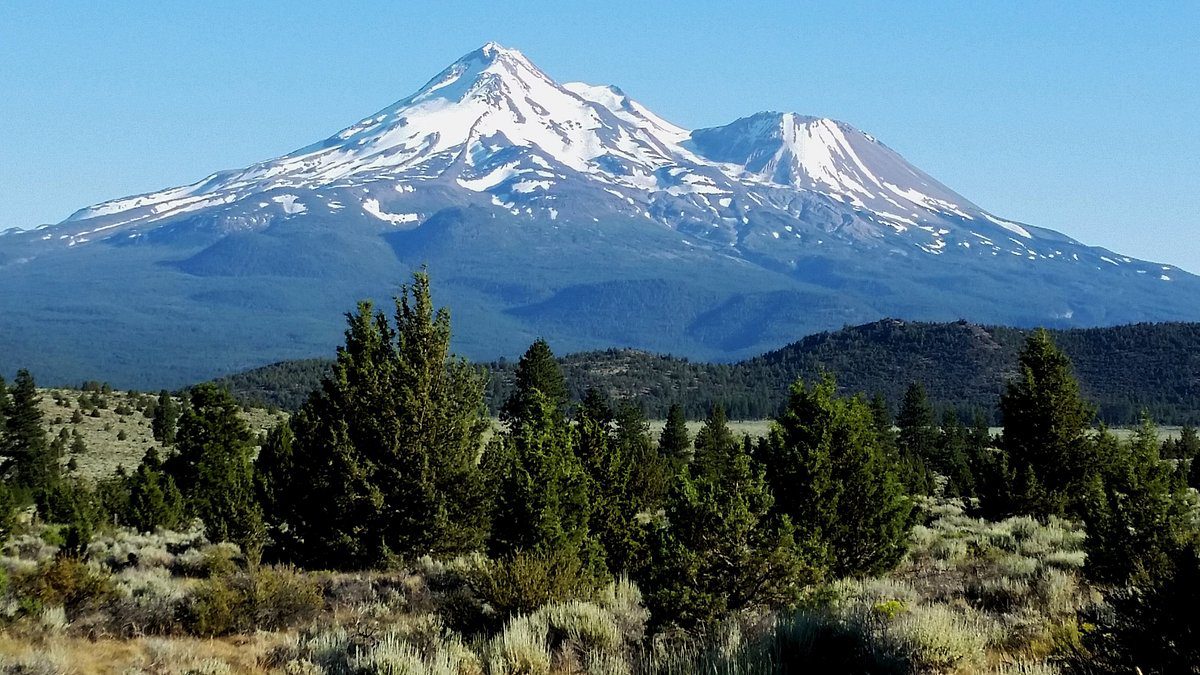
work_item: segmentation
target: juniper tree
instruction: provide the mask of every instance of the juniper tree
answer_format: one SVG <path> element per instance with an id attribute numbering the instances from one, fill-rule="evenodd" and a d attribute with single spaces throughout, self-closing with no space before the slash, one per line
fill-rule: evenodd
<path id="1" fill-rule="evenodd" d="M 446 310 L 433 308 L 428 275 L 419 271 L 395 300 L 394 329 L 386 315 L 364 301 L 348 318 L 345 341 L 329 374 L 293 419 L 294 496 L 274 512 L 285 521 L 272 523 L 294 532 L 299 560 L 314 565 L 356 568 L 381 565 L 426 555 L 449 556 L 479 549 L 487 532 L 484 486 L 478 464 L 483 436 L 489 425 L 483 403 L 484 380 L 476 369 L 450 354 L 451 320 Z"/>
<path id="2" fill-rule="evenodd" d="M 144 532 L 153 531 L 159 528 L 174 529 L 182 525 L 184 508 L 183 499 L 172 477 L 163 470 L 163 464 L 155 448 L 149 448 L 145 454 L 141 463 L 127 481 L 128 489 L 128 502 L 124 516 L 124 520 L 127 525 Z"/>
<path id="3" fill-rule="evenodd" d="M 539 337 L 522 356 L 515 370 L 515 383 L 514 390 L 501 409 L 500 414 L 501 420 L 507 423 L 534 414 L 530 409 L 532 392 L 536 391 L 561 415 L 565 415 L 570 396 L 561 368 L 547 342 Z"/>
<path id="4" fill-rule="evenodd" d="M 772 516 L 773 498 L 761 468 L 728 429 L 722 408 L 716 408 L 698 437 L 694 463 L 677 478 L 666 500 L 665 523 L 651 535 L 652 563 L 639 580 L 647 591 L 647 602 L 655 622 L 702 629 L 742 609 L 787 605 L 793 602 L 801 588 L 819 577 L 813 561 L 822 559 L 807 540 L 797 543 L 790 519 Z"/>
<path id="5" fill-rule="evenodd" d="M 1029 336 L 1019 357 L 1019 376 L 1008 384 L 1000 400 L 1000 411 L 1004 427 L 1001 445 L 1006 453 L 1009 468 L 1016 480 L 1014 506 L 1018 511 L 1038 516 L 1061 515 L 1083 516 L 1080 498 L 1097 464 L 1087 435 L 1095 412 L 1082 398 L 1079 385 L 1073 374 L 1069 358 L 1055 346 L 1046 330 L 1038 330 Z"/>
<path id="6" fill-rule="evenodd" d="M 559 400 L 549 398 L 535 388 L 530 391 L 519 391 L 513 396 L 520 396 L 519 416 L 509 418 L 510 429 L 493 438 L 484 456 L 484 471 L 493 490 L 492 532 L 487 546 L 492 556 L 505 557 L 521 552 L 579 558 L 581 568 L 598 577 L 604 573 L 602 553 L 590 530 L 593 505 L 588 492 L 589 475 L 575 452 L 576 432 L 559 410 Z"/>
<path id="7" fill-rule="evenodd" d="M 17 375 L 8 393 L 7 414 L 5 420 L 4 448 L 2 454 L 12 459 L 14 484 L 31 492 L 41 508 L 45 509 L 47 496 L 54 490 L 60 479 L 59 455 L 47 440 L 40 403 L 41 399 L 33 377 L 27 370 L 20 370 Z"/>
<path id="8" fill-rule="evenodd" d="M 899 480 L 897 460 L 880 445 L 872 412 L 862 397 L 839 398 L 833 378 L 827 375 L 811 388 L 799 381 L 792 386 L 786 406 L 762 444 L 761 453 L 775 498 L 775 510 L 827 546 L 826 565 L 835 576 L 857 576 L 885 571 L 898 563 L 906 549 L 913 504 Z"/>
<path id="9" fill-rule="evenodd" d="M 975 479 L 969 462 L 970 444 L 970 436 L 968 431 L 962 424 L 955 412 L 948 410 L 943 413 L 941 428 L 935 447 L 935 451 L 929 467 L 946 478 L 945 493 L 950 496 L 967 497 L 973 496 L 975 492 Z"/>
<path id="10" fill-rule="evenodd" d="M 666 422 L 659 438 L 659 450 L 662 455 L 670 460 L 676 467 L 680 467 L 690 461 L 693 453 L 692 442 L 686 424 L 686 420 L 682 406 L 673 403 L 668 410 Z"/>
<path id="11" fill-rule="evenodd" d="M 187 395 L 188 402 L 179 421 L 175 452 L 165 463 L 166 470 L 182 494 L 186 512 L 204 522 L 208 537 L 215 541 L 231 541 L 241 546 L 250 556 L 260 551 L 264 536 L 261 512 L 254 498 L 251 456 L 254 450 L 254 438 L 240 414 L 240 407 L 228 392 L 212 384 L 205 383 L 192 388 Z"/>
<path id="12" fill-rule="evenodd" d="M 1157 430 L 1146 417 L 1134 438 L 1122 443 L 1104 428 L 1094 441 L 1099 469 L 1088 481 L 1083 519 L 1088 535 L 1084 545 L 1088 554 L 1085 572 L 1094 581 L 1115 585 L 1148 583 L 1168 573 L 1172 554 L 1196 536 L 1186 488 L 1175 472 L 1160 458 Z"/>
<path id="13" fill-rule="evenodd" d="M 151 426 L 153 437 L 166 447 L 174 445 L 179 415 L 179 407 L 167 391 L 162 389 L 154 409 Z"/>
<path id="14" fill-rule="evenodd" d="M 293 448 L 294 436 L 290 424 L 282 420 L 267 433 L 255 462 L 255 493 L 267 522 L 276 528 L 271 534 L 276 554 L 284 559 L 292 555 L 291 534 L 286 527 L 290 509 L 304 496 L 296 491 L 295 477 L 297 473 Z"/>

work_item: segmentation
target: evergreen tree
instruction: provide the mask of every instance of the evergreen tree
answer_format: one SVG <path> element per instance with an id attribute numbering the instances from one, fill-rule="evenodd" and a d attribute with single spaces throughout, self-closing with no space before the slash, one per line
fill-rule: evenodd
<path id="1" fill-rule="evenodd" d="M 1083 400 L 1068 357 L 1056 347 L 1045 330 L 1038 330 L 1029 337 L 1019 357 L 1020 375 L 1009 383 L 999 403 L 1004 427 L 1002 446 L 1008 456 L 1008 464 L 1017 481 L 1016 508 L 1023 512 L 1043 517 L 1051 515 L 1082 515 L 1079 497 L 1088 484 L 1090 475 L 1097 467 L 1087 435 L 1095 412 Z"/>
<path id="2" fill-rule="evenodd" d="M 930 465 L 933 470 L 946 478 L 945 494 L 950 496 L 970 497 L 975 495 L 975 481 L 969 459 L 971 438 L 968 430 L 964 428 L 957 414 L 947 409 L 943 414 L 941 430 Z"/>
<path id="3" fill-rule="evenodd" d="M 1180 437 L 1176 439 L 1167 439 L 1163 441 L 1161 454 L 1164 459 L 1171 459 L 1190 460 L 1200 454 L 1200 438 L 1195 427 L 1186 425 L 1181 428 Z"/>
<path id="4" fill-rule="evenodd" d="M 248 555 L 256 555 L 263 543 L 264 530 L 261 513 L 254 496 L 251 457 L 254 450 L 254 438 L 240 414 L 240 407 L 228 392 L 212 384 L 200 384 L 188 391 L 188 403 L 180 419 L 176 436 L 176 454 L 165 461 L 166 470 L 183 496 L 186 512 L 204 522 L 208 537 L 215 541 L 229 541 L 239 544 Z"/>
<path id="5" fill-rule="evenodd" d="M 687 629 L 701 629 L 745 608 L 787 606 L 795 600 L 800 589 L 819 578 L 813 562 L 823 557 L 808 540 L 797 541 L 790 519 L 772 517 L 773 498 L 761 468 L 727 428 L 723 410 L 717 407 L 698 436 L 695 461 L 675 482 L 666 501 L 666 523 L 653 533 L 651 566 L 641 578 L 655 622 L 672 623 Z"/>
<path id="6" fill-rule="evenodd" d="M 886 453 L 898 458 L 898 474 L 903 484 L 909 493 L 927 495 L 932 494 L 935 488 L 933 476 L 919 454 L 903 449 L 900 444 L 900 437 L 893 425 L 890 407 L 883 395 L 877 393 L 872 399 L 870 405 L 877 436 L 881 447 Z"/>
<path id="7" fill-rule="evenodd" d="M 798 381 L 791 389 L 788 403 L 761 446 L 768 479 L 775 495 L 775 508 L 814 538 L 827 544 L 826 565 L 836 577 L 855 576 L 882 572 L 894 566 L 905 553 L 913 503 L 899 482 L 897 461 L 880 446 L 872 409 L 859 397 L 839 398 L 833 378 L 827 375 L 811 389 Z"/>
<path id="8" fill-rule="evenodd" d="M 590 505 L 589 529 L 605 552 L 606 563 L 612 571 L 628 570 L 639 542 L 632 490 L 632 464 L 617 434 L 615 414 L 603 396 L 594 390 L 589 390 L 575 413 L 576 453 L 587 475 L 587 492 Z"/>
<path id="9" fill-rule="evenodd" d="M 175 442 L 179 413 L 179 407 L 167 391 L 162 389 L 154 410 L 151 424 L 153 437 L 166 447 L 172 446 Z"/>
<path id="10" fill-rule="evenodd" d="M 293 476 L 266 479 L 266 484 L 288 503 L 273 506 L 275 528 L 293 533 L 298 559 L 309 564 L 353 568 L 382 565 L 427 555 L 448 556 L 480 549 L 487 532 L 485 485 L 478 465 L 483 437 L 489 425 L 482 402 L 484 384 L 478 370 L 450 355 L 450 318 L 447 310 L 433 308 L 428 275 L 418 271 L 396 300 L 395 327 L 368 302 L 359 303 L 358 312 L 348 315 L 346 338 L 329 375 L 292 421 Z M 291 480 L 290 496 L 277 490 L 281 480 Z M 269 461 L 284 461 L 277 454 Z"/>
<path id="11" fill-rule="evenodd" d="M 511 418 L 509 430 L 492 440 L 485 454 L 484 467 L 489 484 L 494 488 L 491 538 L 488 551 L 495 557 L 506 557 L 522 552 L 559 556 L 575 556 L 581 561 L 581 568 L 596 576 L 604 574 L 604 563 L 599 546 L 590 533 L 593 506 L 588 491 L 589 476 L 575 451 L 576 433 L 569 421 L 562 416 L 558 400 L 550 399 L 536 389 L 520 392 L 520 417 Z M 607 442 L 598 438 L 593 434 L 589 460 L 602 467 L 609 463 L 607 450 L 595 446 Z"/>
<path id="12" fill-rule="evenodd" d="M 565 415 L 569 397 L 566 381 L 560 366 L 548 344 L 544 339 L 539 338 L 528 348 L 519 361 L 515 371 L 515 387 L 512 393 L 500 411 L 500 419 L 510 425 L 515 420 L 536 417 L 540 412 L 532 410 L 533 402 L 533 392 L 537 391 L 560 415 Z"/>
<path id="13" fill-rule="evenodd" d="M 681 467 L 692 459 L 692 442 L 686 424 L 686 419 L 683 408 L 678 404 L 672 404 L 667 413 L 666 422 L 659 439 L 659 450 L 662 455 L 667 458 L 677 467 Z"/>
<path id="14" fill-rule="evenodd" d="M 1194 536 L 1190 505 L 1185 487 L 1171 467 L 1160 459 L 1156 427 L 1146 417 L 1136 436 L 1125 444 L 1103 429 L 1094 442 L 1101 469 L 1090 478 L 1083 518 L 1088 535 L 1085 544 L 1087 555 L 1086 573 L 1092 580 L 1108 584 L 1145 583 L 1168 574 L 1171 555 Z"/>
<path id="15" fill-rule="evenodd" d="M 7 418 L 9 413 L 11 402 L 6 381 L 1 375 L 0 377 L 0 449 L 6 449 Z"/>
<path id="16" fill-rule="evenodd" d="M 268 432 L 255 461 L 255 483 L 256 495 L 267 522 L 276 528 L 271 534 L 276 556 L 286 559 L 294 554 L 294 543 L 286 525 L 290 509 L 305 496 L 297 492 L 295 478 L 297 474 L 293 445 L 295 437 L 289 424 L 281 420 Z"/>
<path id="17" fill-rule="evenodd" d="M 938 429 L 935 423 L 933 411 L 929 403 L 923 385 L 913 382 L 906 390 L 896 422 L 898 430 L 895 434 L 898 454 L 901 466 L 900 476 L 907 489 L 914 494 L 932 494 L 935 489 L 935 482 L 931 472 L 938 440 Z"/>
<path id="18" fill-rule="evenodd" d="M 150 532 L 159 528 L 176 529 L 183 524 L 183 499 L 172 477 L 164 472 L 162 462 L 155 448 L 149 448 L 133 475 L 128 478 L 128 503 L 124 520 L 127 525 L 143 532 Z"/>
<path id="19" fill-rule="evenodd" d="M 43 510 L 47 507 L 46 501 L 60 480 L 59 456 L 55 454 L 56 448 L 47 441 L 40 404 L 41 399 L 32 376 L 27 370 L 20 370 L 17 375 L 8 396 L 4 438 L 5 448 L 2 454 L 12 459 L 14 484 L 31 492 Z"/>

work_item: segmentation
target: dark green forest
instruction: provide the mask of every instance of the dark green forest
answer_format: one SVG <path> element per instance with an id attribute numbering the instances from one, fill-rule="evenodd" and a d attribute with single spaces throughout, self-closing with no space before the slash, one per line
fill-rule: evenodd
<path id="1" fill-rule="evenodd" d="M 702 363 L 632 350 L 609 350 L 568 355 L 560 359 L 572 400 L 579 401 L 592 388 L 615 399 L 633 401 L 649 418 L 662 419 L 671 405 L 679 404 L 689 419 L 704 419 L 714 401 L 722 404 L 732 419 L 766 419 L 778 414 L 789 384 L 799 378 L 810 380 L 827 371 L 836 377 L 840 391 L 881 393 L 892 408 L 898 406 L 909 383 L 921 382 L 936 410 L 955 409 L 966 419 L 981 411 L 995 425 L 995 401 L 1017 369 L 1017 354 L 1030 331 L 1003 327 L 985 327 L 964 322 L 927 323 L 886 320 L 814 335 L 750 360 L 729 364 Z M 1134 426 L 1144 411 L 1161 424 L 1200 424 L 1200 323 L 1164 323 L 1050 331 L 1051 336 L 1071 359 L 1085 396 L 1096 404 L 1098 419 L 1111 425 Z M 243 401 L 296 410 L 319 382 L 330 363 L 323 359 L 280 362 L 217 380 Z M 517 362 L 501 361 L 484 365 L 489 375 L 487 398 L 489 409 L 496 413 L 510 394 Z"/>

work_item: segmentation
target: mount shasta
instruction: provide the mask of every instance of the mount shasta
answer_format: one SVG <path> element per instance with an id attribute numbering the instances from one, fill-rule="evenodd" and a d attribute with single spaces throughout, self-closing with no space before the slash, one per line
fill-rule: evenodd
<path id="1" fill-rule="evenodd" d="M 1067 327 L 1200 318 L 1200 282 L 1188 272 L 1081 244 L 1066 235 L 994 216 L 929 176 L 874 138 L 840 121 L 764 111 L 719 127 L 691 130 L 672 125 L 614 87 L 555 82 L 519 52 L 490 43 L 453 63 L 417 92 L 313 145 L 246 168 L 215 173 L 197 183 L 84 207 L 59 224 L 0 234 L 0 373 L 27 366 L 48 380 L 96 376 L 122 386 L 173 386 L 276 360 L 327 354 L 341 336 L 341 315 L 359 298 L 387 299 L 417 266 L 428 265 L 438 303 L 452 307 L 457 351 L 475 359 L 517 354 L 536 336 L 546 336 L 558 351 L 627 346 L 710 359 L 734 358 L 774 348 L 812 332 L 885 317 Z"/>

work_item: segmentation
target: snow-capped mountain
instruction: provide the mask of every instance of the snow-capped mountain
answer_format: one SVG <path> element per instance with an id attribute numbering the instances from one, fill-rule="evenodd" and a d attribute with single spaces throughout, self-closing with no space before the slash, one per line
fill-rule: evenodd
<path id="1" fill-rule="evenodd" d="M 32 307 L 14 308 L 34 324 L 57 311 L 51 297 L 87 289 L 101 307 L 115 304 L 97 278 L 139 292 L 142 285 L 171 290 L 153 301 L 197 306 L 206 320 L 192 328 L 193 342 L 215 348 L 232 313 L 249 312 L 261 323 L 245 327 L 253 355 L 235 359 L 209 355 L 184 371 L 205 373 L 325 346 L 336 333 L 337 315 L 360 295 L 382 295 L 412 267 L 427 262 L 460 313 L 461 349 L 476 357 L 511 353 L 531 335 L 557 336 L 566 348 L 630 345 L 712 357 L 772 347 L 812 330 L 885 315 L 1020 323 L 1104 323 L 1127 320 L 1200 318 L 1195 276 L 1083 245 L 1061 234 L 995 217 L 936 180 L 872 137 L 841 121 L 764 111 L 719 127 L 689 131 L 664 120 L 614 86 L 558 83 L 515 50 L 490 43 L 456 61 L 413 94 L 317 143 L 246 168 L 215 173 L 190 185 L 105 202 L 81 209 L 58 225 L 0 235 L 0 288 L 25 289 L 24 299 L 46 297 L 45 316 Z M 112 324 L 136 331 L 141 323 L 117 302 Z M 298 341 L 281 352 L 280 325 L 288 326 Z"/>

